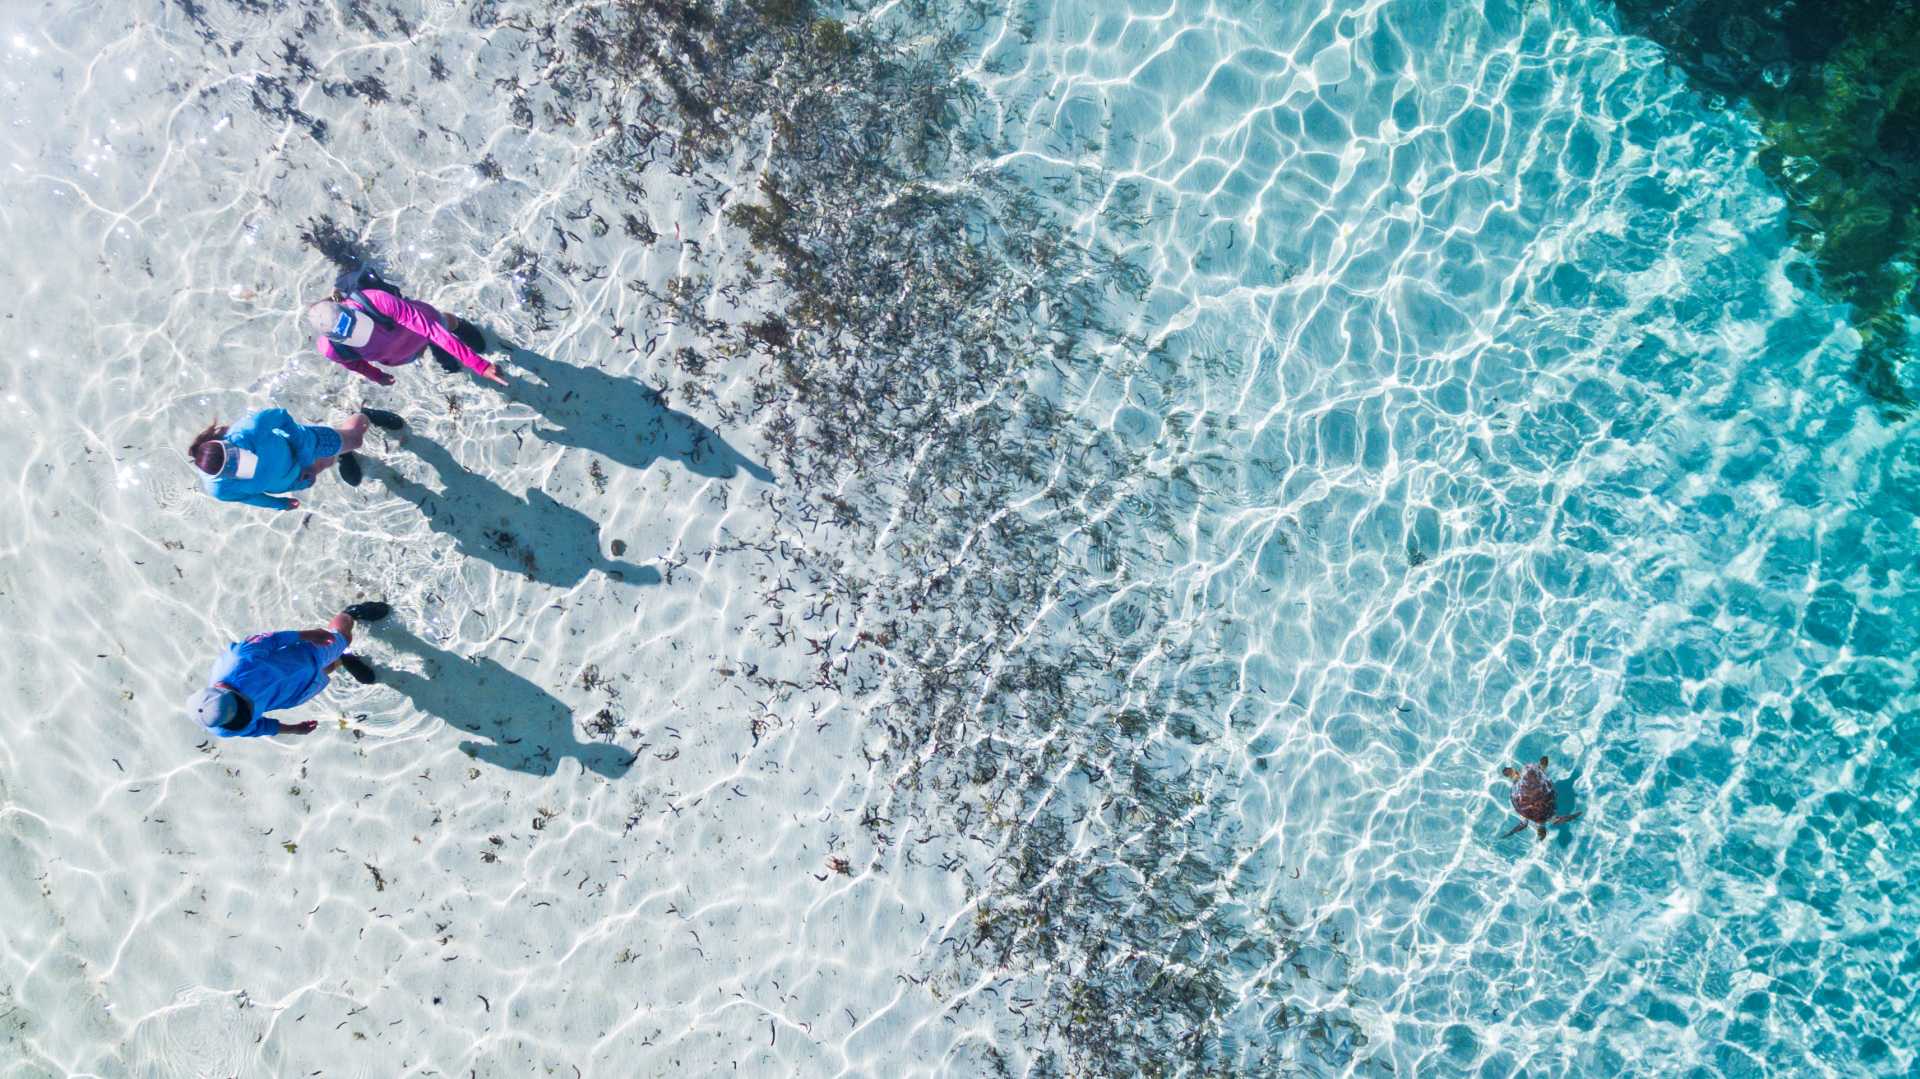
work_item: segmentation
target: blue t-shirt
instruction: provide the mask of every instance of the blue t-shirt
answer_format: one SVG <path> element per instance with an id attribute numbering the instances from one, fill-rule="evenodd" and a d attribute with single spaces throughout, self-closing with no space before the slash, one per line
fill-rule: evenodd
<path id="1" fill-rule="evenodd" d="M 215 734 L 224 737 L 245 737 L 277 734 L 281 728 L 278 722 L 267 717 L 268 712 L 297 706 L 321 692 L 330 680 L 325 668 L 344 653 L 348 644 L 346 636 L 335 631 L 332 643 L 322 646 L 303 640 L 299 631 L 289 630 L 255 636 L 230 644 L 210 674 L 209 684 L 225 683 L 250 701 L 254 710 L 251 724 L 237 731 L 212 727 Z"/>
<path id="2" fill-rule="evenodd" d="M 230 428 L 223 441 L 229 445 L 255 454 L 258 458 L 255 474 L 245 479 L 235 476 L 206 477 L 203 482 L 209 493 L 220 500 L 243 502 L 268 508 L 281 509 L 289 508 L 288 500 L 270 496 L 311 487 L 313 480 L 302 473 L 316 458 L 316 431 L 332 429 L 300 425 L 284 409 L 262 410 Z"/>

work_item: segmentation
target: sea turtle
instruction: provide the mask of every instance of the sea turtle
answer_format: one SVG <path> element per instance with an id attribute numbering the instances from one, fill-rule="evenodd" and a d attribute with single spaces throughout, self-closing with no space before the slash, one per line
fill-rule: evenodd
<path id="1" fill-rule="evenodd" d="M 1509 797 L 1513 808 L 1524 819 L 1500 837 L 1506 838 L 1532 825 L 1541 839 L 1546 837 L 1546 825 L 1564 823 L 1576 819 L 1581 813 L 1556 815 L 1556 796 L 1552 782 L 1547 778 L 1548 758 L 1544 756 L 1537 763 L 1526 766 L 1524 774 L 1510 766 L 1502 768 L 1502 775 L 1514 783 Z"/>

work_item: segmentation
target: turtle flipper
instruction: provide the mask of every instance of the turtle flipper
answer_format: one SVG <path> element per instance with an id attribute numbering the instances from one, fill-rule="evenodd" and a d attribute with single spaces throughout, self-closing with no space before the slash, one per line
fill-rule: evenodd
<path id="1" fill-rule="evenodd" d="M 1523 819 L 1521 822 L 1502 834 L 1499 838 L 1504 839 L 1524 830 L 1529 826 L 1529 822 Z"/>
<path id="2" fill-rule="evenodd" d="M 1571 814 L 1559 815 L 1551 819 L 1548 823 L 1557 825 L 1573 821 L 1583 815 L 1584 811 L 1580 811 Z"/>

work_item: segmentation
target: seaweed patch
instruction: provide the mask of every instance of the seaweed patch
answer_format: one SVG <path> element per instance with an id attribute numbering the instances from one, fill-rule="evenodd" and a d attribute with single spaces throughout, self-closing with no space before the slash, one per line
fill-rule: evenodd
<path id="1" fill-rule="evenodd" d="M 907 862 L 962 874 L 979 913 L 969 931 L 944 939 L 926 976 L 953 990 L 985 979 L 1025 1004 L 1012 1021 L 1049 1071 L 1126 1075 L 1285 1060 L 1280 1044 L 1248 1048 L 1228 1033 L 1240 1008 L 1288 995 L 1279 958 L 1305 945 L 1273 929 L 1273 915 L 1236 899 L 1230 881 L 1249 856 L 1226 796 L 1211 783 L 1220 714 L 1238 690 L 1230 676 L 1167 685 L 1140 671 L 1183 664 L 1193 646 L 1142 628 L 1163 623 L 1171 597 L 1127 568 L 1156 561 L 1119 522 L 1129 515 L 1176 530 L 1172 498 L 1113 433 L 1074 420 L 1063 403 L 1085 379 L 1140 370 L 1150 349 L 1112 314 L 1144 296 L 1145 279 L 1120 252 L 1081 244 L 1019 180 L 980 165 L 999 150 L 971 120 L 978 92 L 955 74 L 969 47 L 960 32 L 908 34 L 881 21 L 824 18 L 800 4 L 763 0 L 754 19 L 647 3 L 588 8 L 548 37 L 569 43 L 551 77 L 557 93 L 606 109 L 604 162 L 628 237 L 650 243 L 637 177 L 662 164 L 723 199 L 722 217 L 747 256 L 691 252 L 665 289 L 630 281 L 651 319 L 730 339 L 722 351 L 758 362 L 746 413 L 773 452 L 782 487 L 768 497 L 778 538 L 726 540 L 696 558 L 750 549 L 785 564 L 753 632 L 811 664 L 810 683 L 741 673 L 775 714 L 834 699 L 866 716 L 869 763 L 892 781 L 872 792 L 861 819 L 913 822 L 903 831 L 871 829 L 876 845 L 900 844 Z M 1342 1012 L 1297 1004 L 1283 1018 L 1329 1062 L 1347 1060 L 1366 1039 Z M 1079 617 L 1118 592 L 1135 593 L 1138 617 L 1109 632 Z M 1341 992 L 1337 942 L 1314 942 L 1329 961 L 1287 975 Z M 747 191 L 725 180 L 741 145 L 771 147 Z M 694 395 L 713 363 L 707 349 L 679 348 L 673 358 Z M 505 268 L 533 307 L 537 255 L 516 249 Z M 719 297 L 743 314 L 721 321 L 711 314 Z M 855 870 L 837 855 L 826 876 Z"/>
<path id="2" fill-rule="evenodd" d="M 1852 322 L 1863 338 L 1853 375 L 1867 393 L 1900 414 L 1913 406 L 1912 324 L 1920 315 L 1920 116 L 1920 5 L 1882 0 L 1789 0 L 1768 6 L 1716 0 L 1615 0 L 1623 27 L 1655 40 L 1701 91 L 1751 106 L 1765 140 L 1755 162 L 1786 194 L 1794 240 L 1810 257 L 1829 296 L 1852 307 Z"/>

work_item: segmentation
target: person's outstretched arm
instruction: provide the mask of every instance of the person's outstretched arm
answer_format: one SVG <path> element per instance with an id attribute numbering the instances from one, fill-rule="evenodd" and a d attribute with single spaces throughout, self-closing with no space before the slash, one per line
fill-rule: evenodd
<path id="1" fill-rule="evenodd" d="M 318 338 L 315 343 L 319 352 L 331 361 L 380 385 L 391 385 L 395 380 L 393 375 L 374 364 L 363 359 L 346 359 L 334 352 L 329 341 L 324 338 Z"/>
<path id="2" fill-rule="evenodd" d="M 252 493 L 237 500 L 247 504 L 268 509 L 283 511 L 297 509 L 300 504 L 299 499 L 280 497 L 263 493 Z"/>
<path id="3" fill-rule="evenodd" d="M 357 373 L 379 385 L 391 385 L 395 380 L 394 376 L 371 362 L 364 360 L 355 360 L 349 361 L 335 360 L 342 366 Z"/>
<path id="4" fill-rule="evenodd" d="M 370 290 L 363 294 L 372 305 L 397 323 L 426 338 L 434 345 L 448 352 L 476 375 L 503 384 L 505 380 L 491 363 L 481 357 L 444 326 L 435 310 L 425 305 L 379 290 Z"/>

